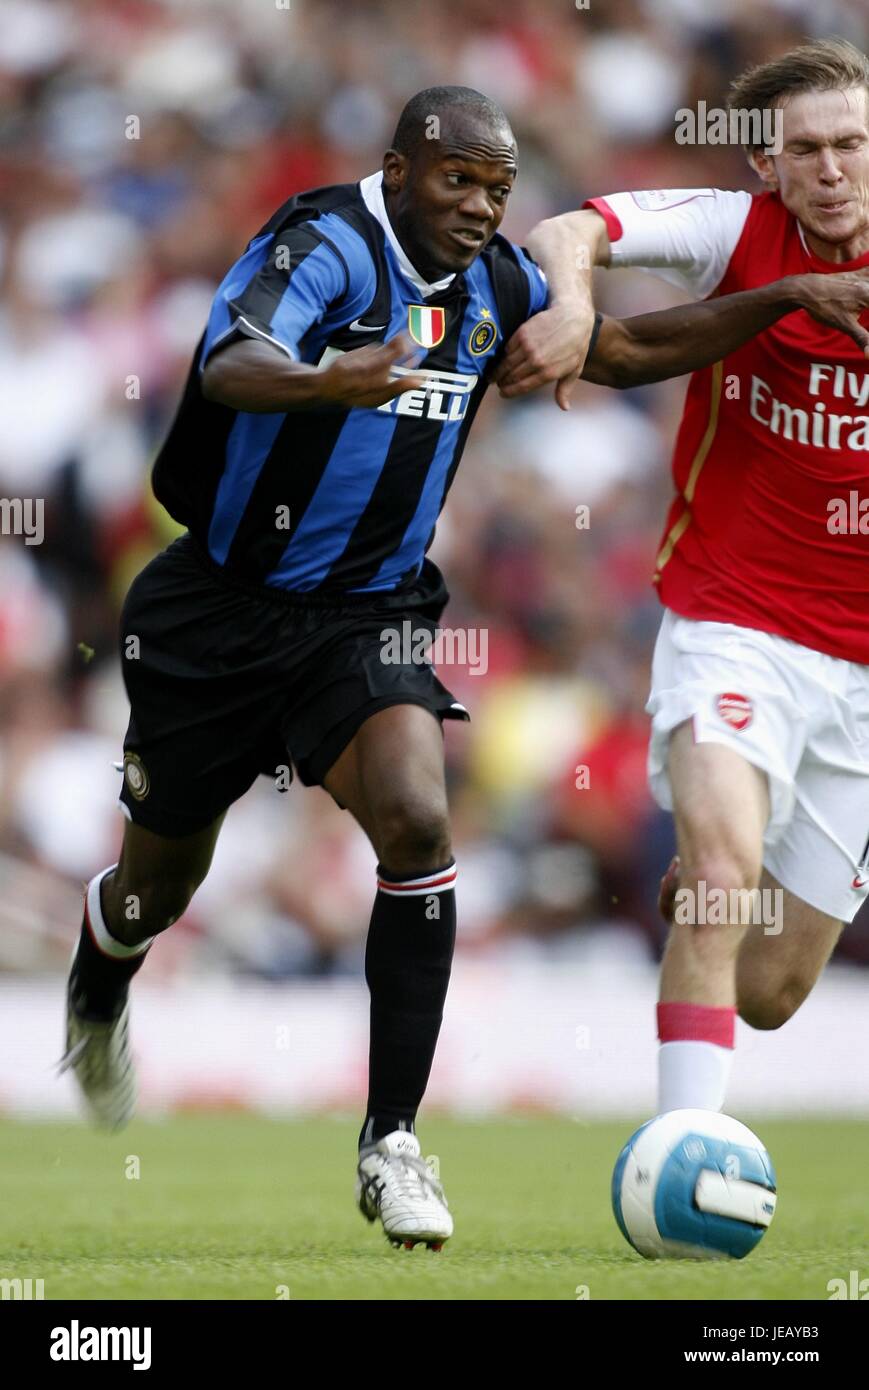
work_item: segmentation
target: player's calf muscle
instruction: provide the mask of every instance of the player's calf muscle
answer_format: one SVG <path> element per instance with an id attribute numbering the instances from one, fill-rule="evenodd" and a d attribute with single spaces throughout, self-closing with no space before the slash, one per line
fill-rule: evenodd
<path id="1" fill-rule="evenodd" d="M 159 881 L 142 881 L 136 874 L 126 875 L 117 870 L 103 883 L 102 904 L 105 920 L 113 936 L 126 945 L 136 945 L 173 925 L 186 909 L 201 881 L 198 877 L 183 876 L 163 878 Z"/>
<path id="2" fill-rule="evenodd" d="M 746 927 L 737 921 L 722 921 L 672 925 L 662 968 L 662 983 L 675 992 L 672 997 L 683 998 L 682 989 L 700 988 L 703 982 L 712 980 L 719 971 L 732 981 L 735 970 L 735 964 Z"/>
<path id="3" fill-rule="evenodd" d="M 765 870 L 760 890 L 782 895 L 782 931 L 768 934 L 759 926 L 751 927 L 743 940 L 737 963 L 737 1004 L 740 1016 L 749 1025 L 760 1030 L 776 1029 L 789 1020 L 807 998 L 829 960 L 843 929 L 841 921 L 811 906 L 785 888 Z"/>
<path id="4" fill-rule="evenodd" d="M 798 980 L 786 981 L 776 987 L 775 992 L 768 994 L 758 994 L 755 987 L 737 976 L 737 1007 L 740 1018 L 752 1028 L 764 1031 L 778 1029 L 789 1020 L 805 1000 L 812 987 L 812 983 Z"/>
<path id="5" fill-rule="evenodd" d="M 160 836 L 130 822 L 126 827 L 123 847 L 117 868 L 104 879 L 101 894 L 102 908 L 107 925 L 113 936 L 125 945 L 136 945 L 173 925 L 183 913 L 209 870 L 223 815 L 203 831 L 178 840 Z"/>
<path id="6" fill-rule="evenodd" d="M 752 934 L 743 944 L 737 964 L 737 1006 L 740 1017 L 753 1028 L 766 1031 L 779 1028 L 793 1016 L 807 998 L 823 969 L 828 953 L 821 959 L 807 959 L 801 963 L 785 957 L 780 963 L 776 960 L 773 945 L 766 960 L 759 959 L 759 952 L 751 950 L 755 940 Z M 780 938 L 776 937 L 766 940 L 780 945 Z"/>

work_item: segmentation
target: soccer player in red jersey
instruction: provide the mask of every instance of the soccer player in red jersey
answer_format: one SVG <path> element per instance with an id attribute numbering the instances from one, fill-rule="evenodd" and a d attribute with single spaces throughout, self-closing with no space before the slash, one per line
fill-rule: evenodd
<path id="1" fill-rule="evenodd" d="M 869 377 L 865 334 L 851 341 L 801 312 L 777 322 L 690 380 L 672 467 L 676 489 L 657 558 L 655 582 L 666 611 L 655 651 L 651 695 L 650 783 L 658 802 L 675 813 L 678 854 L 662 884 L 662 904 L 672 923 L 662 968 L 659 1009 L 659 1108 L 722 1108 L 733 1052 L 736 1014 L 757 1029 L 777 1028 L 793 1015 L 817 980 L 843 929 L 869 895 Z M 787 276 L 869 268 L 869 60 L 852 45 L 836 40 L 810 43 L 745 72 L 731 87 L 730 112 L 766 111 L 780 121 L 781 142 L 746 149 L 764 190 L 753 195 L 710 188 L 620 193 L 591 199 L 581 211 L 539 226 L 528 244 L 553 286 L 567 286 L 552 309 L 520 328 L 499 375 L 504 394 L 519 394 L 554 379 L 563 405 L 584 346 L 571 328 L 571 302 L 591 293 L 576 264 L 645 267 L 700 299 L 755 288 Z"/>

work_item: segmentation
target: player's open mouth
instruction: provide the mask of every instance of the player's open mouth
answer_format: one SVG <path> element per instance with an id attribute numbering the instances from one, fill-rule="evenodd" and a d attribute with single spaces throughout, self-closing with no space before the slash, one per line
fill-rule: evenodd
<path id="1" fill-rule="evenodd" d="M 478 249 L 483 243 L 485 238 L 482 232 L 476 231 L 469 229 L 451 229 L 449 234 L 461 245 L 467 248 Z"/>
<path id="2" fill-rule="evenodd" d="M 829 213 L 835 213 L 839 212 L 848 206 L 850 200 L 844 200 L 836 203 L 819 204 L 817 205 L 822 212 Z"/>

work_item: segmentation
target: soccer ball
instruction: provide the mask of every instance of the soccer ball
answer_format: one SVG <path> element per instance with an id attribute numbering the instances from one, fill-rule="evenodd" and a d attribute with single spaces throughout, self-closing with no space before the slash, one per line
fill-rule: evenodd
<path id="1" fill-rule="evenodd" d="M 749 1254 L 760 1241 L 771 1222 L 776 1207 L 776 1180 L 770 1157 L 755 1133 L 731 1117 L 698 1109 L 683 1109 L 664 1113 L 643 1125 L 629 1140 L 618 1157 L 612 1178 L 612 1202 L 616 1220 L 627 1241 L 645 1258 L 739 1259 Z"/>

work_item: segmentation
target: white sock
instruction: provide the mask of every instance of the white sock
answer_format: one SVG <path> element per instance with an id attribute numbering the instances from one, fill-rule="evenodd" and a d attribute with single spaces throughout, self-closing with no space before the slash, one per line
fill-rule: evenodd
<path id="1" fill-rule="evenodd" d="M 685 1108 L 719 1111 L 723 1108 L 733 1057 L 733 1049 L 704 1041 L 687 1040 L 662 1043 L 659 1048 L 658 1065 L 658 1113 Z"/>
<path id="2" fill-rule="evenodd" d="M 128 946 L 116 939 L 109 931 L 104 919 L 101 903 L 100 888 L 102 880 L 118 867 L 115 863 L 99 873 L 88 884 L 85 907 L 92 938 L 99 949 L 103 954 L 118 960 L 127 960 L 143 954 L 149 949 L 156 937 L 149 938 L 134 946 Z"/>

